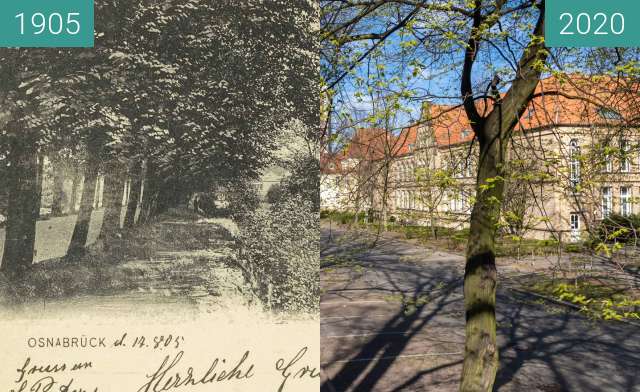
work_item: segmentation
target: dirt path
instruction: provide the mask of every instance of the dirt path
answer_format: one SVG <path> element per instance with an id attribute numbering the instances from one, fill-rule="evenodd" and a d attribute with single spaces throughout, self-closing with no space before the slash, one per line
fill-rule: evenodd
<path id="1" fill-rule="evenodd" d="M 126 234 L 123 241 L 113 246 L 118 255 L 115 260 L 103 261 L 100 253 L 94 250 L 81 262 L 74 264 L 55 260 L 41 263 L 18 288 L 25 294 L 34 296 L 11 306 L 13 312 L 17 308 L 25 313 L 41 307 L 80 311 L 86 308 L 98 308 L 114 312 L 128 312 L 136 309 L 175 304 L 191 309 L 193 315 L 203 311 L 213 312 L 248 303 L 251 299 L 240 271 L 235 265 L 236 250 L 232 234 L 221 223 L 214 220 L 203 220 L 176 212 L 162 217 L 152 224 L 139 227 Z M 50 242 L 59 241 L 60 231 L 50 230 L 55 236 L 41 238 L 45 246 Z M 48 224 L 55 225 L 61 222 L 51 220 Z M 228 227 L 230 222 L 222 222 Z"/>
<path id="2" fill-rule="evenodd" d="M 463 258 L 394 239 L 381 239 L 373 250 L 367 247 L 371 240 L 364 233 L 354 234 L 334 229 L 331 240 L 324 229 L 322 239 L 322 266 L 321 333 L 323 376 L 323 391 L 457 391 L 464 344 L 464 314 L 462 292 Z M 498 292 L 498 328 L 500 351 L 500 366 L 495 391 L 587 392 L 592 391 L 640 391 L 640 336 L 636 328 L 625 324 L 594 322 L 570 310 L 543 303 L 531 297 L 508 290 L 503 284 Z M 513 272 L 501 270 L 501 279 L 506 281 Z"/>

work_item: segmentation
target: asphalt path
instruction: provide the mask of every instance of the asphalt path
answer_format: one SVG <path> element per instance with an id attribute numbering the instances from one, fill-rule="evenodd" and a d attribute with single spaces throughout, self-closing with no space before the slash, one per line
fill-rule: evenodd
<path id="1" fill-rule="evenodd" d="M 379 238 L 374 248 L 370 246 L 375 238 L 363 232 L 330 231 L 325 228 L 322 232 L 321 311 L 321 335 L 322 391 L 457 391 L 464 350 L 464 313 L 462 291 L 463 257 L 389 238 Z M 494 390 L 499 391 L 589 392 L 640 391 L 640 332 L 637 327 L 623 323 L 594 321 L 570 309 L 541 301 L 534 297 L 508 289 L 515 273 L 504 269 L 499 272 L 501 283 L 497 295 L 498 341 L 500 349 L 500 366 Z"/>

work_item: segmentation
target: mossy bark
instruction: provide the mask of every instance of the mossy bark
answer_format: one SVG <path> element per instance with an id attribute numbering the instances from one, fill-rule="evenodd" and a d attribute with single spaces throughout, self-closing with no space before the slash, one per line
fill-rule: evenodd
<path id="1" fill-rule="evenodd" d="M 467 249 L 464 282 L 464 292 L 466 319 L 466 339 L 461 391 L 491 391 L 498 367 L 498 349 L 496 343 L 496 321 L 495 314 L 497 278 L 495 259 L 495 237 L 504 185 L 500 179 L 503 156 L 499 140 L 488 146 L 481 146 L 481 159 L 478 171 L 478 184 L 477 195 L 470 219 L 470 233 Z"/>

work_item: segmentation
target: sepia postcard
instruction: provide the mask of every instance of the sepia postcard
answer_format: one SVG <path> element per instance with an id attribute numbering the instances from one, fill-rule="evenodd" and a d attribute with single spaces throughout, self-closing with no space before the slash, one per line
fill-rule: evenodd
<path id="1" fill-rule="evenodd" d="M 28 0 L 23 10 L 4 11 L 3 23 L 31 40 L 0 49 L 0 342 L 0 387 L 10 392 L 312 391 L 320 388 L 319 263 L 319 148 L 318 53 L 319 7 L 314 1 L 206 0 L 87 0 L 93 9 L 73 8 L 74 0 L 59 10 Z"/>

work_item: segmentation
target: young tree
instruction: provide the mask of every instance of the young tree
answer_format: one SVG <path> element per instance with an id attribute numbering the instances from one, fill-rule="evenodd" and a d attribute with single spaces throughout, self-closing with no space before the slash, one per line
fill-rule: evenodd
<path id="1" fill-rule="evenodd" d="M 462 2 L 418 1 L 409 3 L 390 0 L 365 2 L 347 5 L 331 1 L 322 2 L 325 11 L 322 37 L 327 46 L 343 53 L 351 53 L 355 61 L 345 56 L 345 70 L 336 72 L 333 80 L 327 82 L 329 88 L 335 87 L 364 59 L 383 45 L 398 31 L 404 30 L 416 38 L 403 46 L 415 46 L 433 47 L 433 57 L 444 57 L 458 67 L 460 99 L 477 140 L 479 150 L 476 199 L 470 218 L 470 234 L 466 255 L 464 290 L 466 317 L 466 342 L 461 384 L 461 391 L 491 391 L 498 366 L 498 349 L 496 343 L 495 300 L 497 277 L 495 258 L 495 239 L 504 192 L 504 168 L 507 161 L 507 145 L 512 132 L 533 96 L 549 52 L 544 43 L 544 1 L 526 1 L 514 3 L 503 0 Z M 501 76 L 497 73 L 491 76 L 487 88 L 478 92 L 477 80 L 484 70 L 478 76 L 473 68 L 479 60 L 487 60 L 481 50 L 494 51 L 492 44 L 508 47 L 504 60 L 511 68 Z M 515 48 L 510 44 L 517 40 L 502 28 L 505 24 L 519 27 L 513 33 L 527 42 Z M 360 40 L 373 42 L 363 50 L 354 48 Z M 453 49 L 453 42 L 465 42 L 460 49 Z M 480 109 L 477 100 L 483 100 L 484 106 Z M 529 32 L 521 31 L 529 24 Z M 414 65 L 419 59 L 412 58 Z"/>

